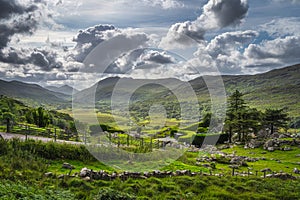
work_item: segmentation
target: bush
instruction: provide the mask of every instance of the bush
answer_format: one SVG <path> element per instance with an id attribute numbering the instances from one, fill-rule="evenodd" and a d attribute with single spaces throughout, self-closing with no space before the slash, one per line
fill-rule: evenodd
<path id="1" fill-rule="evenodd" d="M 220 144 L 224 144 L 224 142 L 228 141 L 228 134 L 216 134 L 212 135 L 206 134 L 197 134 L 194 139 L 192 144 L 196 146 L 202 146 L 202 145 L 205 140 L 205 144 L 211 145 Z"/>

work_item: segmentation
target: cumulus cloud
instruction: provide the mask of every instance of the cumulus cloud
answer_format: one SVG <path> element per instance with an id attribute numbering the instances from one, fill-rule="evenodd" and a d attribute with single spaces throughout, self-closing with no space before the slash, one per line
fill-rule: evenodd
<path id="1" fill-rule="evenodd" d="M 227 32 L 217 36 L 209 42 L 204 42 L 198 45 L 198 49 L 194 54 L 194 58 L 190 59 L 187 63 L 197 68 L 202 72 L 208 74 L 210 73 L 212 69 L 217 67 L 222 74 L 247 74 L 251 73 L 264 72 L 271 69 L 298 63 L 300 62 L 300 36 L 288 36 L 280 38 L 265 40 L 260 43 L 254 43 L 256 38 L 260 37 L 260 33 L 256 31 L 248 30 L 247 31 Z"/>
<path id="2" fill-rule="evenodd" d="M 241 62 L 244 60 L 243 51 L 244 46 L 247 46 L 252 43 L 255 38 L 260 34 L 255 31 L 248 30 L 248 31 L 227 32 L 217 36 L 209 42 L 202 43 L 198 46 L 198 50 L 194 54 L 195 58 L 191 59 L 188 63 L 202 70 L 202 72 L 210 72 L 210 68 L 211 69 L 218 67 L 221 73 L 232 73 L 236 74 L 241 73 L 242 69 Z"/>
<path id="3" fill-rule="evenodd" d="M 114 74 L 122 74 L 131 73 L 133 69 L 134 70 L 144 69 L 155 68 L 162 66 L 165 66 L 169 64 L 177 63 L 179 61 L 178 60 L 168 53 L 164 51 L 155 50 L 151 49 L 138 49 L 131 52 L 125 54 L 121 56 L 108 67 L 105 71 L 105 73 Z"/>
<path id="4" fill-rule="evenodd" d="M 173 48 L 184 47 L 193 43 L 203 40 L 204 36 L 207 31 L 220 29 L 229 26 L 234 26 L 240 24 L 246 15 L 249 7 L 246 0 L 209 0 L 207 4 L 204 5 L 202 14 L 194 21 L 188 21 L 172 25 L 167 34 L 167 36 L 162 39 L 160 46 L 169 49 Z"/>
<path id="5" fill-rule="evenodd" d="M 234 50 L 235 51 L 239 50 L 239 48 L 243 48 L 245 44 L 253 42 L 254 38 L 258 36 L 260 34 L 259 33 L 255 31 L 247 30 L 247 31 L 227 32 L 219 35 L 212 39 L 206 48 L 207 52 L 214 58 L 215 58 L 221 55 L 226 55 L 230 56 Z"/>
<path id="6" fill-rule="evenodd" d="M 298 36 L 288 36 L 284 38 L 277 38 L 273 40 L 265 41 L 263 43 L 259 44 L 250 44 L 245 50 L 245 57 L 249 59 L 246 60 L 252 60 L 252 62 L 248 64 L 251 66 L 260 65 L 266 61 L 271 61 L 271 60 L 275 63 L 286 64 L 300 62 L 300 54 L 299 56 L 300 48 L 300 37 Z"/>
<path id="7" fill-rule="evenodd" d="M 147 42 L 149 39 L 148 35 L 142 32 L 139 32 L 133 29 L 118 29 L 111 25 L 96 25 L 96 26 L 88 28 L 89 29 L 79 31 L 79 34 L 73 39 L 76 43 L 76 47 L 75 48 L 76 52 L 74 56 L 73 56 L 75 60 L 79 62 L 83 62 L 87 55 L 98 45 L 104 41 L 105 41 L 116 36 L 120 36 L 121 35 L 125 37 L 126 38 L 131 38 L 132 40 L 141 41 Z"/>
<path id="8" fill-rule="evenodd" d="M 114 26 L 110 25 L 96 25 L 96 26 L 88 28 L 85 30 L 80 30 L 78 34 L 74 39 L 73 41 L 77 43 L 75 49 L 77 50 L 77 54 L 75 56 L 75 60 L 82 63 L 85 58 L 97 45 L 106 40 L 115 32 L 118 31 Z"/>
<path id="9" fill-rule="evenodd" d="M 18 1 L 14 0 L 0 0 L 0 31 L 1 29 L 0 36 L 0 50 L 7 46 L 10 41 L 12 36 L 16 34 L 31 34 L 37 29 L 38 22 L 41 17 L 42 13 L 38 12 L 38 3 L 32 2 L 28 5 L 21 5 Z"/>
<path id="10" fill-rule="evenodd" d="M 48 60 L 44 54 L 40 52 L 34 51 L 31 55 L 32 63 L 36 65 L 41 67 L 45 66 L 49 66 L 49 62 Z"/>
<path id="11" fill-rule="evenodd" d="M 173 63 L 175 59 L 170 55 L 164 51 L 162 52 L 157 51 L 153 50 L 152 50 L 148 52 L 144 55 L 143 55 L 141 59 L 146 62 L 153 62 L 161 64 L 166 64 Z"/>
<path id="12" fill-rule="evenodd" d="M 61 67 L 61 63 L 56 60 L 56 54 L 51 50 L 42 49 L 40 50 L 23 47 L 19 48 L 12 47 L 10 43 L 13 36 L 17 34 L 28 34 L 30 35 L 34 33 L 43 20 L 48 23 L 52 20 L 45 20 L 49 17 L 49 13 L 46 7 L 44 2 L 41 0 L 30 0 L 26 1 L 8 0 L 0 0 L 0 44 L 0 61 L 6 63 L 12 64 L 12 66 L 18 65 L 22 65 L 33 64 L 41 68 L 40 69 L 49 71 L 53 68 L 57 68 Z"/>

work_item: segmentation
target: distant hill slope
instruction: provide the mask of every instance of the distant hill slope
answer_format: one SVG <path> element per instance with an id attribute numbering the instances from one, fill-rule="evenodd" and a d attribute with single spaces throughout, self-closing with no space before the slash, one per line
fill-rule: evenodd
<path id="1" fill-rule="evenodd" d="M 46 89 L 38 85 L 34 84 L 29 84 L 17 81 L 13 81 L 7 82 L 9 81 L 0 80 L 0 95 L 4 95 L 6 96 L 24 100 L 25 101 L 34 104 L 34 103 L 41 104 L 53 105 L 55 106 L 65 104 L 68 102 L 69 96 L 61 93 L 57 93 Z"/>
<path id="2" fill-rule="evenodd" d="M 226 91 L 228 96 L 237 89 L 245 94 L 245 99 L 251 106 L 263 110 L 267 108 L 286 108 L 290 115 L 294 117 L 300 116 L 300 64 L 280 69 L 273 70 L 269 72 L 255 75 L 226 75 L 222 76 Z M 152 80 L 140 80 L 128 78 L 121 78 L 116 77 L 104 79 L 90 88 L 81 91 L 76 94 L 76 100 L 90 103 L 93 97 L 97 102 L 101 102 L 100 106 L 105 104 L 110 105 L 112 94 L 126 94 L 130 92 L 129 88 L 125 86 L 136 85 L 140 86 L 145 85 L 135 91 L 131 98 L 132 102 L 138 102 L 139 107 L 148 107 L 153 102 L 170 102 L 176 100 L 173 93 L 165 87 L 158 86 L 159 83 L 169 85 L 172 90 L 183 92 L 187 90 L 187 83 L 174 79 L 165 79 L 157 80 L 158 84 L 154 84 Z M 64 94 L 47 90 L 38 85 L 24 83 L 16 81 L 9 82 L 0 80 L 0 95 L 4 95 L 8 96 L 40 103 L 56 105 L 63 105 L 70 104 L 71 96 Z M 197 95 L 201 104 L 210 104 L 210 99 L 209 92 L 203 77 L 199 77 L 189 82 Z M 121 83 L 118 90 L 115 85 Z M 190 96 L 185 96 L 188 103 Z"/>
<path id="3" fill-rule="evenodd" d="M 47 89 L 51 91 L 64 94 L 68 95 L 72 95 L 74 91 L 75 94 L 76 93 L 79 91 L 77 90 L 72 87 L 68 85 L 64 85 L 60 87 L 50 86 L 44 87 Z"/>
<path id="4" fill-rule="evenodd" d="M 222 76 L 227 95 L 229 95 L 237 89 L 245 94 L 245 99 L 249 104 L 251 106 L 263 110 L 267 108 L 286 108 L 289 113 L 293 116 L 300 116 L 300 64 L 280 69 L 273 70 L 269 72 L 255 75 L 226 75 Z M 88 95 L 90 91 L 95 90 L 96 92 L 95 97 L 96 101 L 110 101 L 111 95 L 115 88 L 116 83 L 121 80 L 124 82 L 125 78 L 109 78 L 99 82 L 90 88 L 79 92 L 79 96 L 86 100 L 94 97 Z M 173 98 L 169 97 L 173 95 L 170 91 L 163 87 L 152 86 L 154 85 L 152 84 L 145 86 L 136 91 L 132 98 L 135 101 L 145 101 L 147 105 L 152 101 L 166 101 Z M 189 82 L 196 93 L 201 103 L 209 103 L 210 99 L 209 92 L 203 77 L 199 77 Z M 186 91 L 186 85 L 181 81 L 174 79 L 165 79 L 158 82 L 168 82 L 175 86 L 173 87 L 183 92 Z M 147 82 L 147 80 L 126 79 L 126 84 L 140 85 Z M 122 92 L 126 93 L 126 89 Z"/>

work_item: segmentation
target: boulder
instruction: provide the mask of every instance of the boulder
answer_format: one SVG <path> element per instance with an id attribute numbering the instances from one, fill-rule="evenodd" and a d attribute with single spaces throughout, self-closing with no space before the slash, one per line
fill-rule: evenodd
<path id="1" fill-rule="evenodd" d="M 291 151 L 293 149 L 289 147 L 285 147 L 281 150 L 286 151 Z"/>
<path id="2" fill-rule="evenodd" d="M 52 172 L 48 172 L 43 175 L 46 177 L 52 177 L 53 175 L 53 173 Z"/>
<path id="3" fill-rule="evenodd" d="M 265 168 L 260 171 L 262 172 L 271 172 L 273 171 L 269 168 Z"/>
<path id="4" fill-rule="evenodd" d="M 284 180 L 296 180 L 296 177 L 293 176 L 289 174 L 285 173 L 278 173 L 276 174 L 275 174 L 271 177 L 276 178 L 278 178 Z"/>
<path id="5" fill-rule="evenodd" d="M 83 180 L 88 182 L 92 180 L 91 179 L 90 177 L 84 177 Z"/>
<path id="6" fill-rule="evenodd" d="M 271 140 L 266 141 L 264 145 L 264 149 L 268 149 L 269 147 L 273 147 L 275 143 L 273 139 L 269 139 Z"/>
<path id="7" fill-rule="evenodd" d="M 91 170 L 86 168 L 87 167 L 83 168 L 82 168 L 79 175 L 81 177 L 86 177 L 91 175 Z"/>
<path id="8" fill-rule="evenodd" d="M 68 163 L 63 163 L 62 168 L 67 169 L 75 169 L 75 167 Z"/>
<path id="9" fill-rule="evenodd" d="M 293 172 L 296 174 L 300 174 L 300 170 L 298 168 L 294 168 Z"/>
<path id="10" fill-rule="evenodd" d="M 275 148 L 273 147 L 267 147 L 267 150 L 270 152 L 274 152 L 275 150 Z"/>
<path id="11" fill-rule="evenodd" d="M 271 135 L 271 138 L 275 139 L 280 137 L 280 134 L 279 133 L 275 133 Z"/>
<path id="12" fill-rule="evenodd" d="M 264 142 L 254 139 L 251 139 L 253 140 L 249 140 L 251 141 L 244 146 L 247 148 L 251 148 L 252 149 L 261 147 L 264 143 Z"/>

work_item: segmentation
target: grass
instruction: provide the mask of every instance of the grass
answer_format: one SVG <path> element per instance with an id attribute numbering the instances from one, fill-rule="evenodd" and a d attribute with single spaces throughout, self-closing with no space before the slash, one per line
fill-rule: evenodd
<path id="1" fill-rule="evenodd" d="M 260 171 L 260 170 L 265 168 L 269 168 L 274 171 L 278 172 L 282 170 L 286 172 L 291 173 L 292 172 L 294 168 L 299 168 L 298 164 L 295 163 L 300 162 L 300 158 L 296 156 L 300 153 L 300 148 L 295 147 L 294 146 L 292 151 L 284 151 L 277 150 L 273 152 L 268 152 L 261 148 L 253 149 L 245 149 L 241 146 L 235 146 L 232 148 L 223 150 L 223 152 L 232 154 L 231 153 L 235 152 L 235 154 L 241 156 L 245 156 L 255 158 L 264 158 L 267 160 L 260 160 L 256 162 L 250 163 L 248 163 L 250 168 L 251 167 L 255 170 Z M 244 168 L 240 168 L 243 170 L 247 171 L 245 166 Z M 281 162 L 277 162 L 278 159 Z"/>
<path id="2" fill-rule="evenodd" d="M 65 177 L 61 179 L 56 177 L 60 174 L 68 174 L 70 171 L 60 168 L 65 161 L 76 167 L 72 172 L 72 174 L 79 172 L 81 168 L 87 167 L 96 171 L 103 170 L 110 172 L 118 170 L 103 164 L 99 162 L 88 159 L 84 160 L 83 153 L 85 152 L 78 146 L 63 144 L 45 144 L 29 141 L 31 150 L 23 150 L 27 143 L 16 140 L 8 141 L 1 141 L 0 147 L 0 199 L 94 199 L 179 199 L 249 199 L 298 199 L 300 195 L 300 180 L 293 181 L 291 180 L 284 181 L 279 179 L 263 179 L 255 176 L 245 177 L 233 177 L 229 175 L 231 173 L 225 173 L 225 177 L 205 176 L 198 175 L 194 177 L 185 176 L 164 178 L 130 179 L 123 181 L 119 179 L 112 181 L 95 180 L 91 182 L 79 178 Z M 259 169 L 269 167 L 274 170 L 281 167 L 279 163 L 270 159 L 273 158 L 280 158 L 284 165 L 290 165 L 298 159 L 294 156 L 300 153 L 299 149 L 288 152 L 275 151 L 262 154 L 263 149 L 243 149 L 242 146 L 236 146 L 231 149 L 222 150 L 231 154 L 234 150 L 237 155 L 243 155 L 257 157 L 265 156 L 267 160 L 253 163 L 255 169 Z M 191 152 L 187 152 L 178 159 L 178 160 L 167 166 L 162 165 L 166 163 L 161 163 L 161 170 L 169 171 L 184 170 L 190 170 L 194 172 L 204 172 L 209 173 L 209 169 L 195 165 L 196 158 L 208 154 L 204 152 L 197 153 Z M 49 159 L 47 154 L 42 154 L 37 151 L 43 144 L 46 149 L 52 148 L 62 154 L 55 159 Z M 147 165 L 151 165 L 151 161 L 147 163 L 132 163 L 132 167 L 141 171 L 146 170 Z M 226 164 L 216 163 L 216 168 L 212 173 L 216 173 L 223 168 L 229 172 L 231 171 Z M 78 158 L 68 159 L 69 153 L 77 151 Z M 49 171 L 57 175 L 53 177 L 46 177 L 42 174 Z"/>

